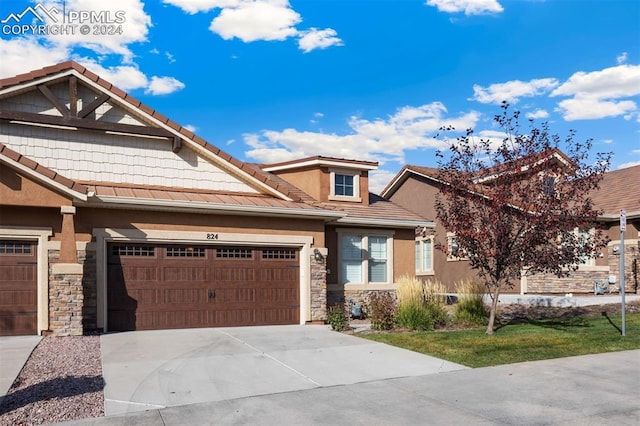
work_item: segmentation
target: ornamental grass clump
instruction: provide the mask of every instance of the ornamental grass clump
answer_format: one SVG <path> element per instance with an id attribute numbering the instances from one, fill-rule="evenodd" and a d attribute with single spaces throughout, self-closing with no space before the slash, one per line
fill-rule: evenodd
<path id="1" fill-rule="evenodd" d="M 483 300 L 484 295 L 486 291 L 485 286 L 479 280 L 466 280 L 456 283 L 456 290 L 458 297 L 458 301 L 455 307 L 454 316 L 456 322 L 463 324 L 471 324 L 486 325 L 488 321 L 488 312 Z"/>
<path id="2" fill-rule="evenodd" d="M 401 327 L 411 330 L 433 330 L 435 326 L 446 323 L 447 315 L 444 307 L 445 301 L 444 292 L 444 288 L 440 283 L 436 282 L 428 281 L 424 283 L 416 277 L 404 276 L 399 279 L 397 284 L 398 306 L 398 313 L 396 319 L 396 323 Z"/>
<path id="3" fill-rule="evenodd" d="M 435 328 L 445 325 L 448 320 L 448 315 L 445 308 L 447 296 L 446 295 L 446 287 L 440 281 L 428 280 L 424 284 L 425 305 L 433 321 Z"/>

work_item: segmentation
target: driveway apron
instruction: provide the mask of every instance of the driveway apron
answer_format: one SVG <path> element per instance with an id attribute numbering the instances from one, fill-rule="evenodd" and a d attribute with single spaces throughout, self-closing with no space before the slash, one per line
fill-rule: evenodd
<path id="1" fill-rule="evenodd" d="M 296 326 L 285 326 L 194 329 L 130 332 L 102 335 L 101 342 L 105 388 L 105 412 L 107 416 L 136 411 L 286 392 L 404 377 L 420 376 L 463 369 L 467 367 L 428 356 L 332 331 L 325 326 Z"/>

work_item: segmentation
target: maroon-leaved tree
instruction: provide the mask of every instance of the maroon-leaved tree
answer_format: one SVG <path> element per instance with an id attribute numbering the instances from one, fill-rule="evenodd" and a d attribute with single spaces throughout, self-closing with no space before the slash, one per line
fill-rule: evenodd
<path id="1" fill-rule="evenodd" d="M 491 304 L 486 334 L 493 334 L 500 292 L 513 286 L 525 274 L 546 273 L 567 276 L 608 241 L 596 225 L 597 216 L 601 213 L 592 204 L 588 194 L 597 188 L 609 164 L 610 154 L 601 153 L 591 156 L 592 141 L 578 142 L 573 130 L 563 139 L 550 133 L 546 123 L 537 128 L 530 120 L 526 133 L 522 131 L 518 112 L 511 112 L 508 104 L 503 102 L 501 114 L 495 116 L 495 122 L 504 134 L 502 140 L 477 138 L 471 130 L 449 142 L 450 150 L 438 152 L 440 191 L 435 204 L 437 216 L 447 230 L 455 235 L 455 244 L 439 244 L 448 254 L 466 258 L 482 279 L 491 298 Z M 446 136 L 454 128 L 442 128 Z M 453 245 L 457 253 L 450 253 Z"/>

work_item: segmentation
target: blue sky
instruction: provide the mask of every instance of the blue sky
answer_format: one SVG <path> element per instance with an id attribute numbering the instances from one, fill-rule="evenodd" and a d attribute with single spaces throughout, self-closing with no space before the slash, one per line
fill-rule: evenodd
<path id="1" fill-rule="evenodd" d="M 436 166 L 435 150 L 445 145 L 433 137 L 440 126 L 451 124 L 460 129 L 474 128 L 478 136 L 498 139 L 502 136 L 491 121 L 505 99 L 525 116 L 549 122 L 553 132 L 563 135 L 575 128 L 579 139 L 594 138 L 594 151 L 613 151 L 612 169 L 640 163 L 640 1 L 632 0 L 254 0 L 119 0 L 15 1 L 0 2 L 0 21 L 37 5 L 44 22 L 27 13 L 18 24 L 61 25 L 61 11 L 67 12 L 63 23 L 76 26 L 66 34 L 39 34 L 16 26 L 16 18 L 0 25 L 0 77 L 6 77 L 70 59 L 76 60 L 155 109 L 241 160 L 268 163 L 315 155 L 378 161 L 381 167 L 372 175 L 373 189 L 380 190 L 405 163 Z M 80 25 L 88 25 L 91 32 L 109 28 L 121 34 L 80 34 Z M 79 12 L 96 12 L 82 20 Z"/>

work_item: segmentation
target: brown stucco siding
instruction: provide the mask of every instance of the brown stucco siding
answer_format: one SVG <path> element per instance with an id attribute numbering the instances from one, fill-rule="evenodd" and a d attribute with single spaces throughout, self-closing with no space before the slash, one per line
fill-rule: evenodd
<path id="1" fill-rule="evenodd" d="M 15 205 L 45 207 L 58 207 L 71 205 L 71 200 L 22 175 L 10 167 L 0 163 L 0 204 L 7 205 Z"/>
<path id="2" fill-rule="evenodd" d="M 435 184 L 425 179 L 411 175 L 399 189 L 391 196 L 390 200 L 412 212 L 435 222 L 435 245 L 447 246 L 447 232 L 441 222 L 437 220 L 434 205 L 438 190 Z M 420 275 L 423 280 L 437 280 L 446 286 L 447 291 L 454 292 L 456 283 L 469 279 L 477 278 L 477 272 L 470 267 L 468 261 L 460 260 L 450 261 L 442 250 L 435 249 L 433 259 L 434 275 Z M 412 246 L 411 257 L 415 259 Z"/>
<path id="3" fill-rule="evenodd" d="M 415 229 L 397 229 L 393 237 L 394 247 L 393 249 L 394 253 L 394 282 L 397 282 L 400 277 L 405 276 L 411 276 L 415 275 Z"/>
<path id="4" fill-rule="evenodd" d="M 328 175 L 318 168 L 309 168 L 307 169 L 285 170 L 274 172 L 273 173 L 279 176 L 305 192 L 317 200 L 322 199 L 322 188 L 329 185 L 329 180 Z"/>
<path id="5" fill-rule="evenodd" d="M 89 241 L 94 227 L 107 228 L 131 228 L 155 230 L 215 233 L 235 233 L 293 235 L 299 235 L 312 236 L 314 247 L 324 247 L 324 224 L 323 220 L 305 219 L 258 217 L 260 216 L 193 214 L 177 212 L 164 212 L 85 208 L 79 208 L 76 215 L 76 229 L 78 241 Z"/>

